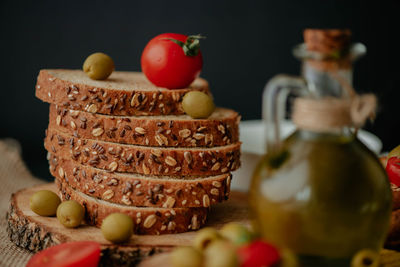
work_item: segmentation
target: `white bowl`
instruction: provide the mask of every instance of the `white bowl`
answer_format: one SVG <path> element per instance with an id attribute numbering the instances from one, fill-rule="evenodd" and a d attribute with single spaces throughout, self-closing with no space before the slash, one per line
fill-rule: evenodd
<path id="1" fill-rule="evenodd" d="M 266 151 L 266 144 L 264 136 L 264 125 L 261 120 L 250 120 L 248 121 L 244 121 L 240 123 L 240 138 L 242 143 L 241 152 L 242 150 L 241 160 L 242 164 L 240 169 L 234 172 L 231 186 L 233 190 L 248 191 L 253 172 L 256 166 Z M 369 132 L 362 130 L 360 130 L 358 134 L 359 139 L 371 150 L 378 154 L 381 152 L 382 146 L 381 140 L 376 136 Z M 283 121 L 281 124 L 282 139 L 288 136 L 296 129 L 292 122 L 288 121 Z"/>

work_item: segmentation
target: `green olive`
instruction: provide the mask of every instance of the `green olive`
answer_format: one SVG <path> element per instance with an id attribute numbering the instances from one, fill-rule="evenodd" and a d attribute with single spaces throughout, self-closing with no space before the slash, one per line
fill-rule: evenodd
<path id="1" fill-rule="evenodd" d="M 379 253 L 375 251 L 368 249 L 365 249 L 358 251 L 354 256 L 351 263 L 351 267 L 378 267 L 379 265 Z"/>
<path id="2" fill-rule="evenodd" d="M 197 119 L 204 118 L 208 118 L 213 112 L 215 108 L 212 98 L 208 95 L 202 92 L 198 91 L 193 91 L 186 93 L 184 97 L 183 96 L 182 105 L 184 112 L 193 118 Z"/>
<path id="3" fill-rule="evenodd" d="M 31 196 L 30 201 L 30 207 L 32 211 L 41 216 L 52 216 L 56 215 L 57 209 L 57 208 L 61 202 L 60 197 L 59 199 L 58 195 L 51 191 L 47 190 L 41 190 L 36 192 Z"/>
<path id="4" fill-rule="evenodd" d="M 57 217 L 61 224 L 63 224 L 65 227 L 72 228 L 76 227 L 80 225 L 84 217 L 84 209 L 77 201 L 73 200 L 63 201 L 58 207 L 57 210 Z"/>
<path id="5" fill-rule="evenodd" d="M 104 238 L 110 241 L 115 243 L 119 243 L 127 241 L 133 235 L 134 225 L 133 221 L 131 217 L 125 214 L 121 213 L 114 213 L 107 216 L 103 221 L 101 226 L 101 230 Z"/>
<path id="6" fill-rule="evenodd" d="M 391 153 L 388 154 L 388 158 L 395 157 L 400 157 L 400 145 L 398 146 L 389 152 Z"/>
<path id="7" fill-rule="evenodd" d="M 236 253 L 236 249 L 233 244 L 228 241 L 222 240 L 216 240 L 207 247 L 204 252 L 205 261 L 204 266 L 211 267 L 234 267 L 239 266 L 238 258 Z"/>
<path id="8" fill-rule="evenodd" d="M 221 230 L 220 229 L 220 234 L 226 239 L 230 241 L 234 244 L 240 246 L 251 242 L 253 238 L 253 234 L 244 226 L 240 224 L 232 222 L 223 226 Z"/>
<path id="9" fill-rule="evenodd" d="M 202 267 L 203 265 L 203 256 L 201 252 L 192 247 L 178 247 L 172 251 L 170 255 L 170 259 L 172 267 Z"/>
<path id="10" fill-rule="evenodd" d="M 207 227 L 198 231 L 193 241 L 193 246 L 199 250 L 202 251 L 212 242 L 214 241 L 222 238 L 218 232 L 218 231 L 213 228 L 209 227 Z"/>
<path id="11" fill-rule="evenodd" d="M 87 57 L 83 65 L 83 70 L 87 75 L 90 78 L 96 80 L 102 80 L 106 79 L 110 76 L 114 69 L 114 63 L 111 57 L 103 53 L 98 52 L 98 53 L 91 54 L 89 57 Z"/>

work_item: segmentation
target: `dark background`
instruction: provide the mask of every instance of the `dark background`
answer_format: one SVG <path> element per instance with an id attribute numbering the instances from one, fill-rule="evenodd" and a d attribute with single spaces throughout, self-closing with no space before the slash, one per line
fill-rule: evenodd
<path id="1" fill-rule="evenodd" d="M 301 0 L 285 1 L 281 0 L 239 1 L 167 1 L 163 0 L 139 1 L 0 1 L 1 51 L 1 112 L 0 137 L 14 137 L 22 143 L 24 157 L 33 174 L 45 178 L 50 178 L 47 168 L 46 155 L 42 142 L 48 121 L 48 105 L 35 98 L 34 88 L 38 71 L 43 68 L 81 68 L 83 61 L 89 54 L 99 51 L 107 53 L 114 59 L 117 70 L 140 70 L 140 55 L 147 42 L 156 35 L 165 32 L 206 35 L 207 39 L 202 41 L 202 50 L 205 64 L 201 75 L 209 80 L 217 105 L 229 107 L 239 111 L 245 120 L 260 118 L 262 89 L 265 83 L 276 73 L 299 74 L 299 63 L 291 54 L 292 47 L 302 41 L 302 30 L 307 27 L 330 28 L 351 28 L 355 40 L 364 43 L 368 49 L 367 56 L 356 63 L 354 84 L 357 91 L 376 92 L 380 101 L 380 108 L 377 120 L 366 128 L 382 138 L 385 150 L 389 150 L 400 143 L 396 130 L 400 124 L 399 107 L 400 88 L 395 87 L 399 82 L 399 67 L 394 58 L 398 53 L 398 43 L 394 41 L 399 33 L 398 13 L 400 5 L 394 1 L 343 1 L 319 0 L 311 1 Z"/>

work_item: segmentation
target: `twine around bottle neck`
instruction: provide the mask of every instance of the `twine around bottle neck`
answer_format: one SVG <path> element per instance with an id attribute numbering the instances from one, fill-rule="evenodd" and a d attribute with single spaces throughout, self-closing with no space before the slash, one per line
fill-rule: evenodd
<path id="1" fill-rule="evenodd" d="M 374 119 L 377 100 L 374 94 L 368 94 L 358 95 L 347 81 L 334 72 L 332 74 L 334 78 L 340 82 L 348 97 L 344 98 L 331 97 L 317 98 L 300 97 L 295 100 L 293 109 L 292 120 L 296 126 L 300 129 L 308 130 L 318 132 L 330 132 L 344 127 L 361 128 L 369 118 Z"/>

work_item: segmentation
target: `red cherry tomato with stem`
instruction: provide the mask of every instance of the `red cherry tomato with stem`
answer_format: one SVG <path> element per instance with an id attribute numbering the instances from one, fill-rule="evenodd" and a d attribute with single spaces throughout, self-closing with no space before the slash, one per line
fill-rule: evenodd
<path id="1" fill-rule="evenodd" d="M 241 263 L 240 267 L 269 267 L 276 266 L 280 262 L 281 258 L 279 251 L 272 245 L 267 243 L 260 240 L 256 240 L 249 244 L 239 248 L 238 251 L 238 256 Z"/>
<path id="2" fill-rule="evenodd" d="M 84 241 L 80 242 L 72 242 L 64 243 L 59 245 L 53 246 L 38 253 L 33 256 L 28 263 L 26 267 L 97 267 L 100 259 L 100 246 L 98 243 L 89 241 Z"/>
<path id="3" fill-rule="evenodd" d="M 187 36 L 182 34 L 170 33 L 166 33 L 154 37 L 145 47 L 141 57 L 141 64 L 142 70 L 148 79 L 150 81 L 157 86 L 172 89 L 186 88 L 199 76 L 203 63 L 202 55 L 200 49 L 200 44 L 199 40 L 204 37 L 197 35 Z"/>
<path id="4" fill-rule="evenodd" d="M 400 187 L 400 158 L 396 157 L 392 157 L 388 159 L 386 167 L 386 171 L 390 181 L 392 183 L 399 187 Z"/>

